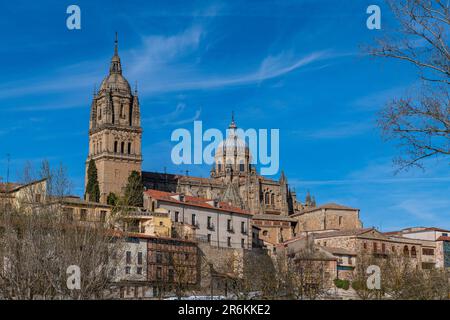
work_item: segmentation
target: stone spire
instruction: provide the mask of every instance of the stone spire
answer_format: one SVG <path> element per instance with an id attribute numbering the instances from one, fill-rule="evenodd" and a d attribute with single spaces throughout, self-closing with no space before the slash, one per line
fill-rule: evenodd
<path id="1" fill-rule="evenodd" d="M 232 111 L 232 120 L 229 126 L 230 129 L 235 129 L 237 128 L 234 118 L 234 111 Z"/>
<path id="2" fill-rule="evenodd" d="M 122 74 L 122 70 L 121 65 L 120 58 L 118 54 L 118 35 L 116 31 L 115 39 L 115 43 L 114 54 L 111 60 L 110 69 L 110 74 Z"/>

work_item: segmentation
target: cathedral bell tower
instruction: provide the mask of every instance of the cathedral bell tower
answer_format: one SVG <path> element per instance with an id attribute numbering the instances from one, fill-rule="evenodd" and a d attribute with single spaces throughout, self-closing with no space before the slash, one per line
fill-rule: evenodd
<path id="1" fill-rule="evenodd" d="M 86 170 L 85 187 L 87 183 L 87 170 L 90 159 L 94 160 L 97 168 L 100 191 L 100 202 L 105 203 L 109 193 L 121 195 L 131 172 L 136 171 L 141 172 L 142 157 L 141 146 L 142 129 L 140 123 L 140 108 L 136 88 L 133 93 L 128 82 L 123 76 L 121 62 L 118 53 L 118 42 L 116 34 L 114 54 L 110 63 L 109 73 L 104 79 L 99 90 L 95 92 L 91 105 L 89 133 L 89 151 L 86 163 Z"/>

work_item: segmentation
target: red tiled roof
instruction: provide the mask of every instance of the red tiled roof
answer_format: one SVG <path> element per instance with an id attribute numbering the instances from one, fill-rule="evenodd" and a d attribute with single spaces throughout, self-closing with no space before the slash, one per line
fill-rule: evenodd
<path id="1" fill-rule="evenodd" d="M 192 206 L 200 207 L 208 209 L 221 210 L 219 211 L 238 213 L 240 214 L 253 215 L 246 210 L 236 207 L 232 206 L 225 202 L 219 202 L 217 208 L 207 202 L 213 201 L 213 200 L 205 198 L 184 195 L 184 201 L 180 201 L 172 197 L 181 194 L 177 193 L 173 193 L 156 190 L 150 189 L 144 192 L 154 199 L 167 202 L 182 204 Z"/>
<path id="2" fill-rule="evenodd" d="M 10 192 L 19 187 L 23 185 L 16 183 L 0 183 L 0 191 L 1 193 Z"/>
<path id="3" fill-rule="evenodd" d="M 436 240 L 439 241 L 450 241 L 450 237 L 448 236 L 441 236 Z"/>

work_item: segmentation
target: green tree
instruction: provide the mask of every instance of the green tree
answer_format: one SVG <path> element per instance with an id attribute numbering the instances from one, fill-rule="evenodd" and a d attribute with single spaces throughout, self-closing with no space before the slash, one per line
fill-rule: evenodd
<path id="1" fill-rule="evenodd" d="M 87 198 L 87 194 L 89 197 L 89 201 L 98 202 L 99 202 L 100 198 L 100 192 L 98 180 L 97 169 L 94 160 L 91 159 L 88 166 L 88 182 L 86 188 L 85 198 Z"/>
<path id="2" fill-rule="evenodd" d="M 133 206 L 142 207 L 143 205 L 143 194 L 144 188 L 142 182 L 140 173 L 136 171 L 132 171 L 128 178 L 128 182 L 125 188 L 124 196 L 126 205 Z"/>
<path id="3" fill-rule="evenodd" d="M 118 204 L 118 201 L 119 199 L 115 193 L 111 192 L 110 192 L 107 197 L 107 204 L 110 205 L 114 206 Z"/>

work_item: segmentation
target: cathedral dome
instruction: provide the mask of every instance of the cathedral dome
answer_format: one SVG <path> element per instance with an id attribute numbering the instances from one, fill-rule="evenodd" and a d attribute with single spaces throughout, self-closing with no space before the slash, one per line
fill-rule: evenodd
<path id="1" fill-rule="evenodd" d="M 118 47 L 117 32 L 116 34 L 115 47 L 114 54 L 111 60 L 109 74 L 102 82 L 101 85 L 100 90 L 124 91 L 131 94 L 131 88 L 127 80 L 123 77 L 122 72 L 121 62 L 118 53 Z"/>
<path id="2" fill-rule="evenodd" d="M 112 73 L 105 77 L 101 84 L 100 90 L 105 90 L 109 91 L 110 90 L 114 91 L 115 90 L 126 91 L 131 93 L 131 88 L 128 82 L 122 75 L 123 74 L 116 73 Z"/>
<path id="3" fill-rule="evenodd" d="M 215 155 L 216 163 L 228 164 L 232 164 L 247 163 L 250 158 L 251 158 L 250 154 L 249 149 L 245 141 L 240 138 L 237 133 L 237 127 L 234 121 L 234 116 L 232 121 L 227 131 L 227 135 L 226 139 L 219 143 Z"/>

